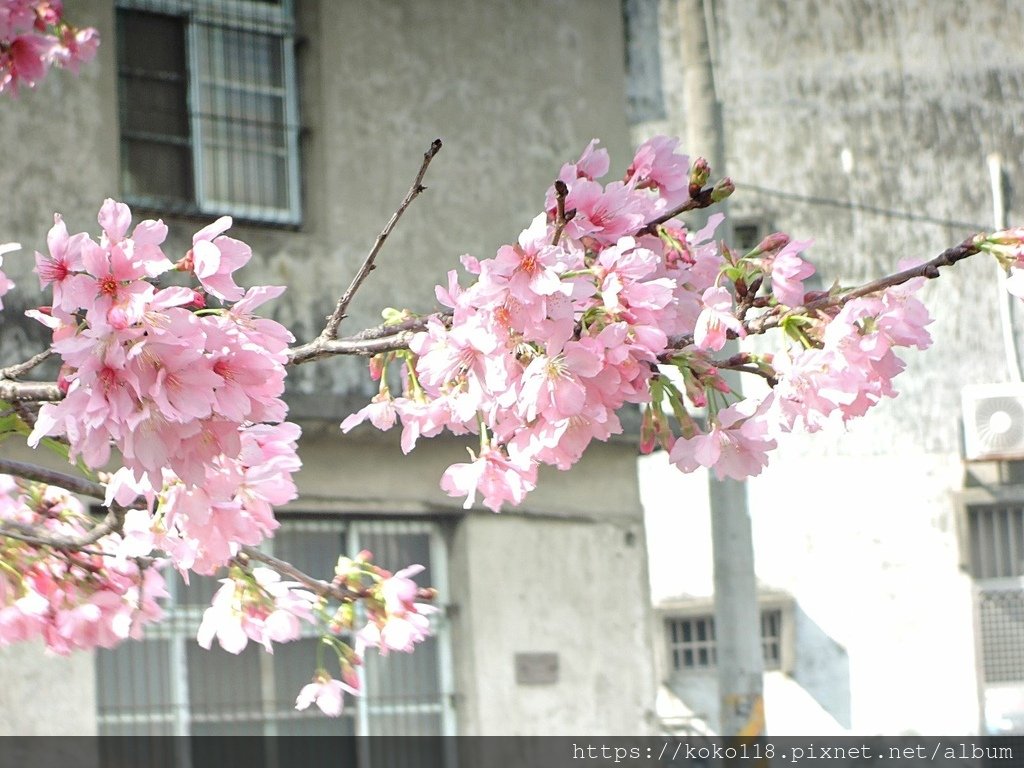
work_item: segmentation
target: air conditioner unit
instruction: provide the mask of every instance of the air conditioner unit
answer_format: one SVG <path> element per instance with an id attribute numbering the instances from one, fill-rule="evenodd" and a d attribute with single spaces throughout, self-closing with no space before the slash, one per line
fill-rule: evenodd
<path id="1" fill-rule="evenodd" d="M 990 460 L 1024 459 L 1024 383 L 969 385 L 962 389 L 962 405 L 965 459 L 969 461 Z"/>

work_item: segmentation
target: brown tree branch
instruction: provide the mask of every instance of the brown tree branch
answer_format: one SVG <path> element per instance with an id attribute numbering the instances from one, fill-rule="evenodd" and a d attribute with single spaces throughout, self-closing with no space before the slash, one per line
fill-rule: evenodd
<path id="1" fill-rule="evenodd" d="M 331 341 L 336 338 L 339 325 L 346 315 L 346 311 L 357 290 L 375 267 L 374 262 L 378 254 L 399 220 L 414 199 L 427 188 L 421 185 L 427 169 L 434 156 L 440 151 L 442 144 L 441 139 L 435 139 L 424 155 L 423 161 L 413 183 L 402 202 L 380 233 L 349 286 L 341 296 L 332 314 L 327 317 L 327 323 L 317 340 Z"/>
<path id="2" fill-rule="evenodd" d="M 77 494 L 103 500 L 106 494 L 106 488 L 104 484 L 24 462 L 0 458 L 0 474 L 12 475 L 36 482 L 55 486 Z"/>
<path id="3" fill-rule="evenodd" d="M 351 590 L 343 586 L 317 579 L 305 573 L 289 563 L 251 546 L 243 546 L 241 552 L 246 558 L 260 562 L 268 566 L 283 576 L 287 576 L 308 587 L 318 595 L 330 597 L 342 602 L 351 602 L 364 596 L 363 593 Z"/>
<path id="4" fill-rule="evenodd" d="M 821 296 L 798 307 L 790 308 L 778 306 L 766 313 L 743 323 L 747 335 L 759 335 L 779 326 L 789 317 L 809 314 L 828 309 L 840 308 L 853 299 L 875 294 L 918 278 L 934 279 L 940 276 L 940 268 L 950 266 L 980 252 L 980 247 L 975 242 L 977 236 L 971 236 L 958 245 L 947 249 L 934 258 L 919 265 L 870 282 L 841 294 Z M 679 351 L 693 344 L 694 338 L 692 334 L 670 338 L 669 347 L 660 359 L 666 361 Z M 731 329 L 727 334 L 730 339 L 738 338 Z"/>
<path id="5" fill-rule="evenodd" d="M 25 537 L 32 536 L 31 543 L 63 550 L 82 550 L 110 533 L 119 533 L 123 527 L 125 508 L 112 503 L 105 518 L 82 535 L 74 537 L 57 537 L 41 531 L 33 526 L 29 526 L 6 520 L 0 528 L 0 535 L 28 541 Z M 106 497 L 106 488 L 104 484 L 23 462 L 0 458 L 0 473 L 19 477 L 35 482 L 58 487 L 73 493 L 102 500 Z"/>
<path id="6" fill-rule="evenodd" d="M 675 208 L 647 222 L 641 229 L 636 232 L 637 237 L 649 234 L 655 234 L 658 226 L 682 214 L 692 210 L 707 208 L 714 203 L 712 199 L 713 187 L 704 187 L 695 195 Z"/>

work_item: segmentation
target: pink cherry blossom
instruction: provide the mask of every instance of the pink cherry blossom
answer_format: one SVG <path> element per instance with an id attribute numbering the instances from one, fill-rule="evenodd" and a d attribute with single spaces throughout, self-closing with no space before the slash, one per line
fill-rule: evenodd
<path id="1" fill-rule="evenodd" d="M 232 226 L 232 218 L 225 215 L 193 235 L 193 247 L 190 253 L 194 273 L 205 289 L 219 298 L 230 301 L 234 301 L 241 298 L 245 291 L 234 282 L 232 273 L 247 264 L 252 255 L 251 248 L 240 241 L 221 234 Z"/>
<path id="2" fill-rule="evenodd" d="M 746 336 L 744 326 L 733 313 L 733 300 L 727 289 L 720 287 L 707 288 L 702 295 L 703 308 L 697 320 L 694 332 L 694 343 L 698 349 L 719 351 L 725 344 L 730 330 L 738 337 Z"/>
<path id="3" fill-rule="evenodd" d="M 304 710 L 314 703 L 325 714 L 332 717 L 339 717 L 343 709 L 344 694 L 359 695 L 358 690 L 343 682 L 329 677 L 326 673 L 321 671 L 313 681 L 302 688 L 296 700 L 295 709 Z"/>
<path id="4" fill-rule="evenodd" d="M 628 182 L 639 188 L 656 188 L 665 208 L 674 208 L 689 200 L 690 161 L 688 156 L 675 153 L 679 140 L 663 136 L 656 136 L 643 144 L 638 148 L 626 173 Z"/>
<path id="5" fill-rule="evenodd" d="M 701 466 L 713 469 L 718 478 L 730 477 L 739 480 L 758 475 L 768 462 L 767 453 L 775 447 L 775 441 L 767 436 L 769 426 L 761 417 L 772 401 L 770 396 L 760 403 L 752 400 L 744 400 L 718 413 L 710 431 L 706 434 L 677 439 L 670 453 L 670 461 L 686 473 Z"/>
<path id="6" fill-rule="evenodd" d="M 464 508 L 469 509 L 475 501 L 477 492 L 482 493 L 484 505 L 497 512 L 504 502 L 520 503 L 528 492 L 536 486 L 536 466 L 512 459 L 499 449 L 486 446 L 472 462 L 455 464 L 446 469 L 441 481 L 441 487 L 451 496 L 466 496 Z"/>
<path id="7" fill-rule="evenodd" d="M 772 293 L 781 304 L 792 307 L 800 306 L 804 299 L 803 281 L 815 273 L 814 266 L 800 258 L 799 254 L 811 246 L 812 240 L 792 241 L 785 245 L 780 252 L 769 259 Z"/>

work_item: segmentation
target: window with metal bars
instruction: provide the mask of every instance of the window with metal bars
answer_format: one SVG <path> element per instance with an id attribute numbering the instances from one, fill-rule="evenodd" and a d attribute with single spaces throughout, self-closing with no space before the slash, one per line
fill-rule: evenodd
<path id="1" fill-rule="evenodd" d="M 998 503 L 972 504 L 967 506 L 968 568 L 971 576 L 977 579 L 1012 578 L 1024 576 L 1024 504 L 1019 503 Z"/>
<path id="2" fill-rule="evenodd" d="M 294 18 L 292 0 L 117 0 L 117 43 L 122 187 L 126 199 L 134 205 L 163 212 L 218 215 L 227 213 L 249 221 L 294 224 L 300 221 L 297 99 L 294 54 Z"/>
<path id="3" fill-rule="evenodd" d="M 316 639 L 313 635 L 275 647 L 272 656 L 251 642 L 240 655 L 228 654 L 215 645 L 209 652 L 198 646 L 195 637 L 201 616 L 219 585 L 216 579 L 193 577 L 189 586 L 168 575 L 172 594 L 165 621 L 149 629 L 144 640 L 97 652 L 96 670 L 98 722 L 100 735 L 299 735 L 454 735 L 448 628 L 442 611 L 432 616 L 433 635 L 410 654 L 393 653 L 384 658 L 371 651 L 360 669 L 364 695 L 347 699 L 341 718 L 324 717 L 315 707 L 300 712 L 293 708 L 299 689 L 311 680 L 317 662 Z M 434 523 L 419 521 L 317 519 L 287 519 L 267 547 L 279 557 L 314 575 L 332 574 L 339 554 L 367 549 L 374 553 L 374 562 L 392 570 L 417 562 L 427 569 L 416 577 L 420 584 L 444 587 L 446 560 L 443 539 Z"/>
<path id="4" fill-rule="evenodd" d="M 1016 683 L 1024 682 L 1024 591 L 1017 589 L 982 589 L 976 594 L 981 651 L 980 656 L 982 678 L 985 684 Z"/>
<path id="5" fill-rule="evenodd" d="M 682 617 L 671 617 L 666 619 L 666 629 L 672 669 L 678 672 L 684 672 L 714 669 L 717 665 L 717 649 L 713 614 Z M 767 609 L 762 611 L 760 625 L 763 657 L 766 670 L 780 669 L 782 661 L 782 609 Z"/>

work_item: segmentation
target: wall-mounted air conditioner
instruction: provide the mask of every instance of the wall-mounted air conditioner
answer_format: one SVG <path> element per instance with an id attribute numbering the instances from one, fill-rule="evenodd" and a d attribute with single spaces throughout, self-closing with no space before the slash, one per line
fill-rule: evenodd
<path id="1" fill-rule="evenodd" d="M 1007 459 L 1024 459 L 1024 383 L 969 385 L 962 389 L 962 408 L 964 432 L 964 447 L 965 459 L 969 461 Z"/>

